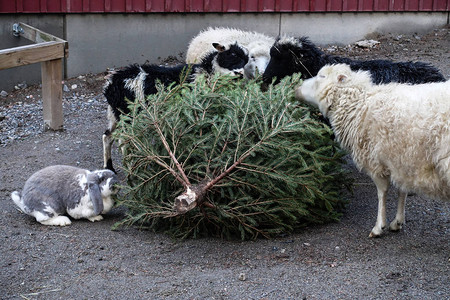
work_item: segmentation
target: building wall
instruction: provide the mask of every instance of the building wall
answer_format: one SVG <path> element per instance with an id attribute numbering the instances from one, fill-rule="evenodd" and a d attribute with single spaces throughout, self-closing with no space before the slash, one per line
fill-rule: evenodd
<path id="1" fill-rule="evenodd" d="M 375 32 L 386 33 L 422 33 L 448 24 L 449 11 L 441 12 L 387 12 L 303 13 L 149 13 L 122 14 L 122 13 L 106 14 L 0 14 L 0 37 L 2 49 L 15 47 L 26 43 L 23 39 L 12 36 L 12 25 L 17 22 L 23 22 L 59 37 L 63 38 L 69 42 L 69 55 L 65 63 L 65 76 L 72 77 L 87 73 L 103 72 L 108 68 L 124 66 L 132 63 L 157 62 L 161 58 L 172 56 L 183 57 L 190 39 L 202 29 L 209 26 L 220 26 L 233 27 L 261 32 L 274 36 L 285 34 L 297 36 L 306 35 L 314 42 L 320 45 L 331 43 L 347 44 L 364 38 L 365 35 Z M 24 81 L 30 84 L 40 83 L 40 64 L 0 70 L 0 90 L 11 91 L 15 84 Z"/>
<path id="2" fill-rule="evenodd" d="M 64 13 L 109 13 L 113 12 L 128 13 L 184 13 L 195 12 L 200 13 L 257 12 L 345 12 L 364 11 L 368 12 L 389 11 L 393 12 L 404 11 L 448 11 L 450 0 L 444 0 L 37 0 L 9 0 L 0 2 L 0 12 L 15 13 L 49 13 L 53 12 Z"/>

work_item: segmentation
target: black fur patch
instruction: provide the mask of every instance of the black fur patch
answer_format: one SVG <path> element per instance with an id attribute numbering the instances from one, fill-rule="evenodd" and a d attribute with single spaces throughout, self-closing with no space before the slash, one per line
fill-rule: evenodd
<path id="1" fill-rule="evenodd" d="M 134 100 L 136 96 L 133 91 L 127 88 L 125 82 L 136 78 L 143 70 L 146 74 L 143 84 L 144 90 L 144 95 L 149 95 L 157 92 L 156 86 L 156 82 L 160 81 L 163 85 L 167 86 L 173 83 L 179 83 L 183 70 L 188 70 L 190 75 L 203 71 L 209 74 L 213 73 L 212 62 L 216 56 L 218 64 L 223 68 L 231 70 L 243 68 L 248 61 L 248 56 L 240 46 L 232 44 L 229 49 L 221 52 L 214 51 L 201 60 L 200 64 L 196 64 L 191 66 L 184 64 L 172 67 L 167 67 L 150 64 L 139 65 L 135 64 L 118 71 L 111 76 L 109 84 L 104 88 L 104 95 L 112 109 L 115 117 L 118 120 L 122 112 L 128 113 L 128 105 L 125 99 Z"/>
<path id="2" fill-rule="evenodd" d="M 223 68 L 231 70 L 241 69 L 242 68 L 247 64 L 248 60 L 248 56 L 246 52 L 238 45 L 236 43 L 231 45 L 229 49 L 218 54 L 217 59 L 218 64 Z"/>
<path id="3" fill-rule="evenodd" d="M 438 69 L 429 64 L 421 62 L 394 62 L 386 60 L 373 60 L 365 61 L 351 60 L 351 58 L 327 55 L 316 46 L 306 37 L 295 38 L 296 43 L 285 42 L 281 43 L 279 38 L 270 49 L 271 58 L 267 67 L 263 75 L 263 81 L 269 85 L 275 77 L 277 83 L 283 78 L 299 72 L 302 74 L 302 78 L 305 79 L 316 76 L 319 71 L 324 65 L 342 63 L 349 64 L 352 70 L 363 70 L 371 72 L 373 82 L 377 84 L 393 82 L 418 84 L 423 83 L 446 81 Z"/>

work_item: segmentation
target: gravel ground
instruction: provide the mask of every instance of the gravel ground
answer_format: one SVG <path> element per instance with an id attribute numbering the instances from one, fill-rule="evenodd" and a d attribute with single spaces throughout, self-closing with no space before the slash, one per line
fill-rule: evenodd
<path id="1" fill-rule="evenodd" d="M 63 99 L 65 130 L 60 132 L 42 132 L 42 109 L 39 86 L 25 87 L 0 98 L 0 299 L 268 299 L 450 299 L 450 202 L 443 202 L 414 195 L 407 199 L 407 223 L 400 233 L 387 233 L 379 239 L 368 239 L 368 234 L 375 223 L 377 204 L 375 187 L 368 177 L 357 172 L 349 161 L 355 180 L 354 191 L 341 222 L 309 227 L 298 233 L 269 240 L 259 240 L 247 242 L 210 239 L 175 241 L 166 236 L 131 227 L 111 232 L 110 227 L 123 217 L 123 208 L 115 208 L 102 222 L 76 221 L 67 227 L 45 227 L 16 209 L 9 195 L 13 190 L 21 190 L 25 181 L 33 172 L 51 164 L 68 164 L 90 169 L 100 168 L 102 164 L 102 147 L 101 136 L 105 128 L 106 103 L 101 93 L 105 74 L 88 74 L 67 80 Z M 435 30 L 425 35 L 374 35 L 369 38 L 381 42 L 373 48 L 360 48 L 353 45 L 342 47 L 330 45 L 323 48 L 328 52 L 362 59 L 385 58 L 396 60 L 418 60 L 430 62 L 440 68 L 446 77 L 450 79 L 450 27 Z M 395 190 L 389 193 L 388 214 L 390 220 L 395 216 Z M 114 150 L 115 165 L 119 164 L 119 154 Z"/>

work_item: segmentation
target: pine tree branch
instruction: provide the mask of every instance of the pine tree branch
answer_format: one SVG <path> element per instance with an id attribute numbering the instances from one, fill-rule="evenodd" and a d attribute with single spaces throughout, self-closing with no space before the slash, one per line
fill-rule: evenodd
<path id="1" fill-rule="evenodd" d="M 203 197 L 207 191 L 227 176 L 261 145 L 265 142 L 265 140 L 276 135 L 272 133 L 267 136 L 262 138 L 258 143 L 253 146 L 240 156 L 232 165 L 219 175 L 206 183 L 201 183 L 197 185 L 191 186 L 187 186 L 186 191 L 175 199 L 174 209 L 176 213 L 180 214 L 184 214 L 199 205 L 203 202 Z"/>
<path id="2" fill-rule="evenodd" d="M 168 170 L 175 178 L 177 180 L 184 186 L 186 187 L 185 181 L 177 174 L 175 170 L 168 165 L 156 155 L 154 154 L 147 154 L 146 157 L 147 158 L 164 168 Z M 136 139 L 132 139 L 132 135 L 129 135 L 123 132 L 123 136 L 127 137 L 136 149 L 143 148 L 145 148 L 144 147 L 143 143 Z"/>
<path id="3" fill-rule="evenodd" d="M 187 187 L 191 186 L 190 182 L 185 173 L 182 167 L 171 150 L 169 145 L 162 132 L 157 122 L 154 122 L 153 125 L 155 128 L 163 144 L 169 155 L 175 164 L 183 180 L 181 181 L 184 186 Z"/>

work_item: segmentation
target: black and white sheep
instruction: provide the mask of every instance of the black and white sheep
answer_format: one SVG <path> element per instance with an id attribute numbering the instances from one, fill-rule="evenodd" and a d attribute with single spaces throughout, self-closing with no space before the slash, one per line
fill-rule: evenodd
<path id="1" fill-rule="evenodd" d="M 270 49 L 270 61 L 263 75 L 263 80 L 265 85 L 272 83 L 272 79 L 276 78 L 276 84 L 283 78 L 299 72 L 302 74 L 302 78 L 305 79 L 315 76 L 322 67 L 328 64 L 333 64 L 344 63 L 350 65 L 352 70 L 365 70 L 371 72 L 372 81 L 377 84 L 393 82 L 417 84 L 432 82 L 440 82 L 445 81 L 445 77 L 441 74 L 439 70 L 427 63 L 421 62 L 394 62 L 387 60 L 370 60 L 366 61 L 354 60 L 344 57 L 328 55 L 323 52 L 306 37 L 297 38 L 291 37 L 280 37 Z"/>
<path id="2" fill-rule="evenodd" d="M 378 196 L 378 211 L 376 224 L 369 237 L 378 237 L 386 226 L 386 195 L 391 182 L 399 189 L 397 213 L 389 228 L 394 231 L 400 230 L 405 221 L 405 201 L 408 192 L 420 193 L 436 199 L 450 200 L 450 81 L 415 85 L 394 83 L 383 85 L 376 85 L 371 82 L 371 74 L 366 71 L 353 72 L 347 64 L 324 66 L 315 78 L 307 79 L 296 91 L 296 97 L 318 108 L 330 122 L 336 137 L 341 146 L 349 151 L 357 167 L 367 173 L 376 184 Z"/>
<path id="3" fill-rule="evenodd" d="M 112 164 L 111 155 L 111 148 L 113 141 L 111 136 L 122 113 L 129 113 L 127 99 L 132 100 L 136 98 L 143 99 L 148 95 L 157 93 L 156 84 L 158 81 L 167 86 L 172 83 L 179 83 L 184 71 L 189 72 L 187 79 L 190 82 L 194 81 L 196 76 L 201 73 L 210 74 L 217 74 L 243 75 L 244 67 L 248 61 L 248 53 L 246 49 L 235 43 L 226 45 L 215 43 L 212 45 L 216 50 L 208 55 L 197 64 L 190 65 L 186 64 L 170 67 L 165 67 L 147 64 L 141 65 L 132 65 L 109 75 L 108 80 L 104 89 L 104 95 L 108 103 L 108 111 L 107 116 L 109 123 L 108 127 L 103 136 L 104 168 L 115 171 Z"/>
<path id="4" fill-rule="evenodd" d="M 256 75 L 256 69 L 262 75 L 270 59 L 270 47 L 275 43 L 275 38 L 257 32 L 245 31 L 233 28 L 215 27 L 216 28 L 210 27 L 202 31 L 190 41 L 186 54 L 186 63 L 198 63 L 202 58 L 211 53 L 212 50 L 210 46 L 212 42 L 218 42 L 222 44 L 227 44 L 235 42 L 244 47 L 248 50 L 249 61 L 244 68 L 245 72 L 244 74 L 246 78 L 254 78 Z"/>

